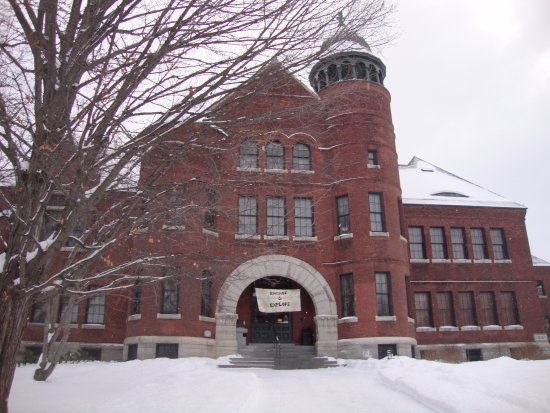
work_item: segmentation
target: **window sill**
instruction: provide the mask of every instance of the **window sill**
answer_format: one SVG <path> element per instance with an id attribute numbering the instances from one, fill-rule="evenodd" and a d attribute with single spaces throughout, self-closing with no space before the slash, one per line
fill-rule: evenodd
<path id="1" fill-rule="evenodd" d="M 466 325 L 468 326 L 464 326 L 460 327 L 460 330 L 463 331 L 481 331 L 481 327 L 473 325 Z"/>
<path id="2" fill-rule="evenodd" d="M 289 237 L 287 236 L 269 235 L 264 235 L 264 239 L 267 240 L 289 240 Z"/>
<path id="3" fill-rule="evenodd" d="M 236 170 L 240 172 L 261 172 L 261 170 L 260 168 L 246 167 L 237 167 Z"/>
<path id="4" fill-rule="evenodd" d="M 502 327 L 498 325 L 486 325 L 488 326 L 484 326 L 481 328 L 485 331 L 497 331 L 502 330 Z"/>
<path id="5" fill-rule="evenodd" d="M 496 264 L 507 264 L 512 263 L 512 260 L 508 259 L 503 259 L 499 260 L 495 259 L 494 262 Z"/>
<path id="6" fill-rule="evenodd" d="M 314 171 L 312 170 L 299 170 L 291 169 L 291 171 L 289 172 L 296 174 L 310 174 L 308 175 L 314 174 Z"/>
<path id="7" fill-rule="evenodd" d="M 342 234 L 334 236 L 334 241 L 342 240 L 345 239 L 349 239 L 353 238 L 353 233 L 344 233 L 346 234 Z"/>
<path id="8" fill-rule="evenodd" d="M 288 171 L 287 169 L 266 169 L 264 170 L 267 174 L 268 173 L 285 174 L 289 172 Z"/>
<path id="9" fill-rule="evenodd" d="M 434 327 L 417 327 L 416 330 L 416 332 L 435 332 L 438 330 Z"/>
<path id="10" fill-rule="evenodd" d="M 411 318 L 412 317 L 407 317 L 407 319 L 408 323 L 415 324 L 415 319 Z"/>
<path id="11" fill-rule="evenodd" d="M 181 314 L 169 314 L 157 313 L 156 319 L 181 319 Z"/>
<path id="12" fill-rule="evenodd" d="M 391 316 L 377 316 L 379 315 L 375 316 L 375 321 L 386 322 L 395 322 L 397 319 L 395 315 Z"/>
<path id="13" fill-rule="evenodd" d="M 400 237 L 401 241 L 406 242 L 404 243 L 408 244 L 408 241 L 404 236 L 400 235 Z"/>
<path id="14" fill-rule="evenodd" d="M 90 323 L 86 323 L 81 326 L 84 329 L 90 329 L 103 330 L 105 329 L 105 325 L 103 324 L 96 324 Z"/>
<path id="15" fill-rule="evenodd" d="M 505 327 L 504 325 L 504 330 L 522 330 L 524 329 L 522 325 L 506 325 Z"/>
<path id="16" fill-rule="evenodd" d="M 449 259 L 432 259 L 431 262 L 434 263 L 451 263 L 451 260 Z"/>
<path id="17" fill-rule="evenodd" d="M 427 259 L 410 259 L 410 262 L 413 263 L 429 263 L 429 260 Z"/>
<path id="18" fill-rule="evenodd" d="M 549 337 L 548 335 L 544 333 L 540 334 L 535 333 L 533 336 L 535 342 L 539 342 L 548 343 Z"/>
<path id="19" fill-rule="evenodd" d="M 130 315 L 127 320 L 130 321 L 136 320 L 140 320 L 141 318 L 141 314 L 133 314 L 135 315 Z"/>
<path id="20" fill-rule="evenodd" d="M 293 239 L 291 240 L 296 241 L 318 241 L 318 238 L 315 236 L 311 237 L 305 236 L 295 236 L 291 238 Z"/>
<path id="21" fill-rule="evenodd" d="M 367 164 L 367 168 L 370 169 L 381 169 L 381 166 L 378 164 Z"/>
<path id="22" fill-rule="evenodd" d="M 491 264 L 492 262 L 492 260 L 488 259 L 474 259 L 473 262 L 474 264 L 478 264 L 480 263 L 487 264 L 485 263 Z"/>
<path id="23" fill-rule="evenodd" d="M 143 234 L 149 233 L 147 232 L 149 231 L 148 227 L 145 227 L 141 228 L 137 228 L 131 231 L 131 233 L 136 235 Z"/>
<path id="24" fill-rule="evenodd" d="M 211 323 L 215 323 L 216 321 L 217 320 L 213 317 L 210 317 L 202 315 L 199 315 L 199 321 L 209 322 Z"/>
<path id="25" fill-rule="evenodd" d="M 187 228 L 183 225 L 163 225 L 162 228 L 162 230 L 176 231 L 181 231 L 186 229 Z"/>
<path id="26" fill-rule="evenodd" d="M 203 228 L 202 230 L 203 234 L 215 237 L 216 238 L 218 238 L 218 232 L 217 232 Z"/>
<path id="27" fill-rule="evenodd" d="M 455 326 L 440 326 L 439 329 L 440 332 L 454 332 L 459 331 L 459 328 Z"/>
<path id="28" fill-rule="evenodd" d="M 44 324 L 44 322 L 28 322 L 27 324 L 30 326 L 43 326 Z"/>
<path id="29" fill-rule="evenodd" d="M 66 247 L 61 247 L 60 251 L 61 250 L 63 252 L 71 252 L 76 248 L 74 247 L 70 247 L 64 246 Z"/>
<path id="30" fill-rule="evenodd" d="M 238 240 L 259 240 L 261 239 L 260 235 L 248 234 L 235 234 L 235 239 Z"/>
<path id="31" fill-rule="evenodd" d="M 473 262 L 469 259 L 453 259 L 452 262 L 455 263 L 460 264 L 469 263 Z"/>
<path id="32" fill-rule="evenodd" d="M 374 231 L 370 231 L 369 234 L 372 237 L 382 237 L 389 238 L 390 235 L 389 232 L 385 232 L 379 231 L 381 232 Z"/>
<path id="33" fill-rule="evenodd" d="M 353 323 L 357 323 L 358 321 L 358 317 L 356 316 L 350 316 L 346 317 L 343 317 L 338 320 L 338 324 L 344 324 Z"/>

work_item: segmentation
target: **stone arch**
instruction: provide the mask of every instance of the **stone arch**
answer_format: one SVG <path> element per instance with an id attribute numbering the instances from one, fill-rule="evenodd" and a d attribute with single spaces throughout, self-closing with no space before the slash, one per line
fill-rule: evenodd
<path id="1" fill-rule="evenodd" d="M 313 302 L 316 314 L 315 319 L 317 330 L 317 352 L 321 355 L 335 355 L 337 342 L 337 312 L 335 299 L 330 287 L 322 275 L 313 267 L 307 263 L 296 258 L 283 255 L 266 255 L 251 259 L 242 264 L 233 271 L 225 281 L 218 295 L 216 310 L 216 343 L 218 356 L 233 354 L 237 351 L 236 335 L 237 305 L 239 299 L 244 290 L 253 282 L 261 278 L 272 276 L 280 276 L 293 280 L 302 286 L 309 294 Z"/>

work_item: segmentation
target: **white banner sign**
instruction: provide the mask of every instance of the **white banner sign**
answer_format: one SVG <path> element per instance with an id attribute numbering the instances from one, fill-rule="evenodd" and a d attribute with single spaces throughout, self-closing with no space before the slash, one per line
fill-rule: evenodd
<path id="1" fill-rule="evenodd" d="M 259 312 L 269 313 L 290 312 L 301 311 L 300 289 L 267 289 L 257 288 L 255 289 Z"/>

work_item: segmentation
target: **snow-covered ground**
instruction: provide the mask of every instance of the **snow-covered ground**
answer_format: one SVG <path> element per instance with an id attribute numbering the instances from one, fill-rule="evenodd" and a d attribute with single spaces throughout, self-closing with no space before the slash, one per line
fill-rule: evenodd
<path id="1" fill-rule="evenodd" d="M 399 357 L 381 360 L 348 360 L 346 367 L 317 370 L 278 371 L 258 369 L 223 369 L 216 367 L 219 361 L 204 358 L 162 359 L 116 363 L 96 362 L 60 365 L 47 382 L 33 382 L 32 377 L 34 366 L 24 366 L 17 369 L 10 399 L 10 413 L 127 413 L 197 413 L 202 412 L 251 413 L 312 412 L 316 413 L 391 412 L 407 413 L 422 412 L 495 412 L 499 413 L 516 412 L 534 413 L 550 412 L 550 361 L 518 361 L 508 358 L 454 365 Z"/>

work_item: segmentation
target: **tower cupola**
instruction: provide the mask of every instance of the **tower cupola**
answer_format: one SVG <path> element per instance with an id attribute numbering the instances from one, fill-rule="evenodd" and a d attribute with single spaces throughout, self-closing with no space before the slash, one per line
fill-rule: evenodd
<path id="1" fill-rule="evenodd" d="M 341 19 L 340 25 L 336 34 L 323 42 L 320 51 L 324 57 L 313 67 L 308 78 L 313 89 L 317 92 L 335 83 L 351 80 L 364 80 L 373 82 L 383 85 L 383 81 L 386 73 L 386 68 L 383 62 L 373 54 L 368 44 L 365 39 L 344 25 Z"/>

